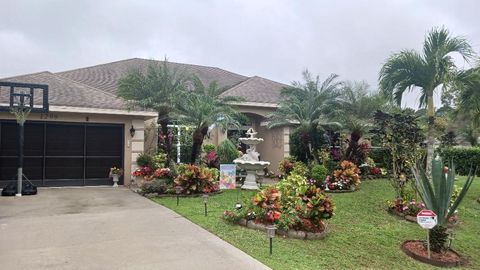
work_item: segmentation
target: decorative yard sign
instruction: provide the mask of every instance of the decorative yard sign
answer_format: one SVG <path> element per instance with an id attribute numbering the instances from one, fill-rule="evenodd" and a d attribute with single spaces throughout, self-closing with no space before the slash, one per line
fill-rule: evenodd
<path id="1" fill-rule="evenodd" d="M 234 164 L 221 164 L 220 167 L 220 189 L 235 189 L 236 187 L 236 165 Z"/>
<path id="2" fill-rule="evenodd" d="M 437 224 L 437 217 L 436 213 L 430 210 L 425 209 L 420 211 L 417 215 L 417 222 L 422 228 L 427 229 L 427 249 L 428 257 L 430 260 L 431 256 L 430 247 L 429 234 L 429 230 L 436 226 Z"/>
<path id="3" fill-rule="evenodd" d="M 437 216 L 433 211 L 429 210 L 421 210 L 417 215 L 417 222 L 422 228 L 427 229 L 431 229 L 437 225 Z"/>

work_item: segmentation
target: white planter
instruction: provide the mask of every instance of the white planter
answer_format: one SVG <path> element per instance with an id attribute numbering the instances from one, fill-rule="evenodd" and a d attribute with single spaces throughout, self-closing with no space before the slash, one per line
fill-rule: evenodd
<path id="1" fill-rule="evenodd" d="M 119 175 L 112 175 L 113 181 L 114 182 L 113 187 L 118 187 Z"/>

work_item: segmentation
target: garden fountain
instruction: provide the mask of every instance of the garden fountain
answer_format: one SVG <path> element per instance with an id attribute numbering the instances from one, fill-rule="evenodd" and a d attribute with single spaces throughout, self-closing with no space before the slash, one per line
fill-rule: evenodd
<path id="1" fill-rule="evenodd" d="M 266 166 L 270 165 L 270 162 L 264 161 L 259 161 L 259 154 L 256 150 L 256 145 L 261 142 L 263 142 L 263 138 L 257 138 L 254 136 L 258 133 L 251 128 L 246 131 L 247 137 L 239 138 L 239 141 L 249 146 L 245 154 L 241 157 L 232 161 L 242 169 L 247 171 L 247 175 L 244 183 L 241 188 L 253 190 L 258 189 L 258 186 L 256 182 L 256 171 L 262 169 Z"/>

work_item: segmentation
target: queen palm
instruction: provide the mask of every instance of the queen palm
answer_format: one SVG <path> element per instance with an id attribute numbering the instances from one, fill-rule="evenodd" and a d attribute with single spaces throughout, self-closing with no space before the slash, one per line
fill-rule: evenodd
<path id="1" fill-rule="evenodd" d="M 379 85 L 384 95 L 399 105 L 401 104 L 403 94 L 407 91 L 420 91 L 420 107 L 426 107 L 428 122 L 427 145 L 427 174 L 431 176 L 431 167 L 434 150 L 433 146 L 434 142 L 434 129 L 435 113 L 433 97 L 435 91 L 441 88 L 448 88 L 454 80 L 457 69 L 451 54 L 458 53 L 464 60 L 468 61 L 472 59 L 474 55 L 472 48 L 464 38 L 458 37 L 452 37 L 446 28 L 442 27 L 440 28 L 433 28 L 427 35 L 423 45 L 423 51 L 419 53 L 413 50 L 403 50 L 390 56 L 381 69 L 379 76 Z"/>
<path id="2" fill-rule="evenodd" d="M 319 76 L 314 77 L 306 70 L 302 73 L 304 82 L 293 82 L 292 86 L 282 89 L 281 96 L 283 100 L 277 110 L 267 116 L 269 123 L 269 128 L 290 125 L 293 123 L 299 124 L 302 131 L 302 140 L 309 152 L 307 156 L 316 158 L 315 152 L 319 147 L 313 138 L 318 135 L 317 130 L 320 124 L 324 123 L 328 120 L 328 116 L 338 104 L 340 94 L 339 90 L 342 84 L 341 82 L 337 81 L 338 75 L 332 74 L 321 83 Z"/>
<path id="3" fill-rule="evenodd" d="M 232 125 L 238 125 L 238 119 L 242 116 L 227 103 L 231 100 L 240 100 L 234 97 L 223 98 L 219 95 L 223 92 L 217 88 L 215 81 L 206 87 L 198 80 L 194 80 L 195 89 L 190 92 L 184 92 L 177 96 L 175 110 L 177 119 L 184 124 L 194 126 L 194 131 L 192 137 L 193 141 L 191 157 L 191 164 L 195 163 L 198 156 L 205 137 L 212 126 L 217 126 L 225 130 Z"/>

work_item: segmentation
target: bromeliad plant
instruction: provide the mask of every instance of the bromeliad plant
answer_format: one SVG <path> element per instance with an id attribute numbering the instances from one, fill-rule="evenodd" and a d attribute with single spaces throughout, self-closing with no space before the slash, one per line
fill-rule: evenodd
<path id="1" fill-rule="evenodd" d="M 473 181 L 475 173 L 470 173 L 462 189 L 453 203 L 451 205 L 451 199 L 454 193 L 455 169 L 454 165 L 452 161 L 449 162 L 449 168 L 447 173 L 445 173 L 443 163 L 441 159 L 432 160 L 432 174 L 431 181 L 427 176 L 425 170 L 421 167 L 412 170 L 415 177 L 418 191 L 427 209 L 434 211 L 438 217 L 438 225 L 429 231 L 430 242 L 430 246 L 433 251 L 438 252 L 447 249 L 446 244 L 448 239 L 447 226 L 448 221 L 455 213 L 455 211 L 465 196 Z"/>

